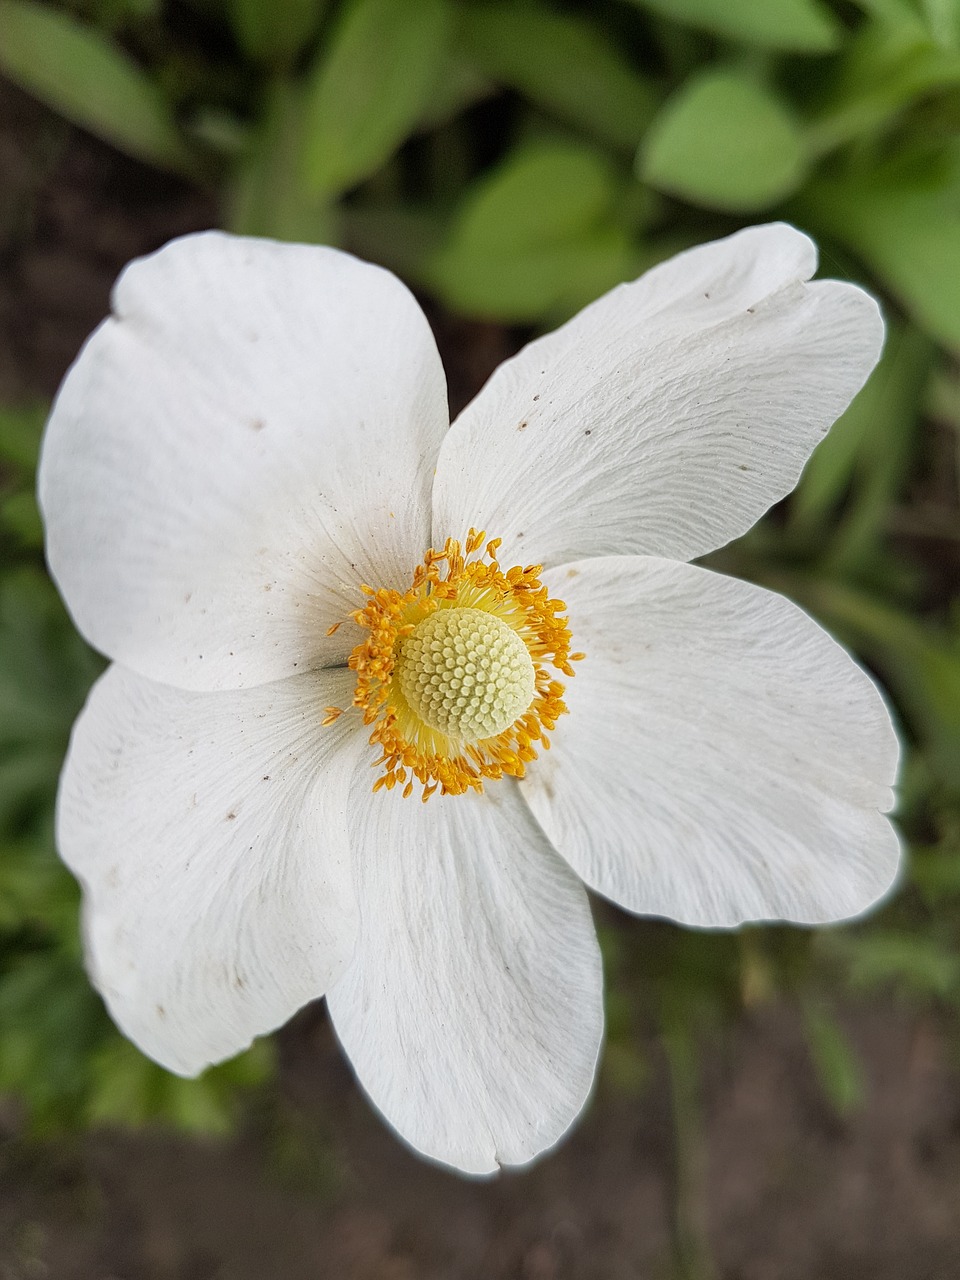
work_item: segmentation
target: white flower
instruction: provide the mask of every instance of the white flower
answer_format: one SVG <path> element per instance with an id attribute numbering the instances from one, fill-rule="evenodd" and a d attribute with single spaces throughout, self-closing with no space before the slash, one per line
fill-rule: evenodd
<path id="1" fill-rule="evenodd" d="M 883 325 L 874 301 L 844 282 L 805 283 L 815 271 L 815 246 L 791 227 L 774 224 L 691 250 L 610 293 L 503 365 L 449 430 L 443 373 L 429 326 L 407 289 L 388 273 L 337 251 L 204 234 L 185 238 L 126 269 L 115 289 L 113 315 L 92 336 L 63 384 L 46 433 L 39 481 L 51 569 L 82 633 L 113 660 L 76 724 L 62 779 L 58 815 L 59 850 L 84 885 L 88 968 L 120 1028 L 155 1060 L 186 1075 L 235 1053 L 321 994 L 361 1084 L 388 1121 L 420 1153 L 477 1174 L 532 1160 L 565 1133 L 591 1088 L 602 1032 L 601 965 L 583 883 L 629 910 L 708 927 L 771 918 L 815 924 L 860 913 L 890 887 L 899 843 L 886 818 L 899 751 L 886 708 L 872 682 L 816 624 L 784 598 L 686 563 L 741 534 L 794 485 L 809 453 L 864 382 L 880 351 Z"/>

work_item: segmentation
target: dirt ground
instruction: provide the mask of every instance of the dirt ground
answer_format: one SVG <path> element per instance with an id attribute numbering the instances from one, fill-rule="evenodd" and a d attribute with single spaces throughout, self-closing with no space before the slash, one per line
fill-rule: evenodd
<path id="1" fill-rule="evenodd" d="M 417 1160 L 390 1135 L 359 1094 L 320 1010 L 309 1010 L 282 1037 L 283 1144 L 277 1142 L 275 1121 L 253 1116 L 245 1134 L 229 1142 L 199 1142 L 159 1135 L 93 1134 L 70 1148 L 27 1148 L 10 1132 L 0 1143 L 0 1275 L 7 1280 L 422 1280 L 667 1280 L 670 1165 L 665 1089 L 659 1075 L 640 1099 L 618 1096 L 604 1086 L 571 1140 L 533 1169 L 482 1182 L 463 1180 Z M 717 1280 L 956 1280 L 960 1275 L 960 1094 L 935 1027 L 888 1006 L 850 1012 L 845 1024 L 865 1063 L 870 1088 L 865 1109 L 848 1122 L 838 1123 L 819 1095 L 794 1018 L 781 1009 L 751 1016 L 710 1066 L 706 1095 L 706 1231 L 717 1262 Z"/>
<path id="2" fill-rule="evenodd" d="M 655 1045 L 651 1080 L 640 1096 L 626 1096 L 604 1083 L 572 1139 L 530 1171 L 483 1182 L 465 1181 L 415 1159 L 381 1124 L 357 1090 L 319 1007 L 305 1011 L 280 1036 L 282 1066 L 278 1090 L 254 1105 L 241 1135 L 227 1142 L 204 1142 L 156 1134 L 95 1133 L 69 1144 L 40 1147 L 23 1142 L 11 1113 L 0 1112 L 0 1280 L 518 1280 L 660 1280 L 669 1274 L 669 1203 L 672 1163 L 667 1092 Z M 754 1011 L 710 1057 L 705 1088 L 705 1227 L 723 1280 L 960 1280 L 960 1074 L 948 1063 L 944 1037 L 934 1023 L 889 1005 L 847 1009 L 843 1022 L 865 1065 L 868 1088 L 864 1108 L 844 1123 L 832 1113 L 816 1085 L 795 1014 L 779 1007 Z M 106 311 L 109 285 L 124 262 L 176 235 L 217 221 L 210 201 L 60 125 L 22 95 L 0 84 L 0 400 L 49 397 L 83 339 Z M 436 317 L 456 408 L 517 341 L 508 331 Z"/>

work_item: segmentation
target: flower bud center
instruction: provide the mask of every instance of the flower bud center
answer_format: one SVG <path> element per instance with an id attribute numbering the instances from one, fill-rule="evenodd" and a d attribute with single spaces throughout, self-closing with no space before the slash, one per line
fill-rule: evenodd
<path id="1" fill-rule="evenodd" d="M 466 742 L 493 737 L 510 727 L 529 707 L 536 693 L 536 676 L 533 661 L 524 640 L 502 619 L 481 609 L 466 607 L 439 608 L 420 621 L 411 634 L 398 641 L 394 675 L 408 704 L 426 725 L 454 739 Z"/>

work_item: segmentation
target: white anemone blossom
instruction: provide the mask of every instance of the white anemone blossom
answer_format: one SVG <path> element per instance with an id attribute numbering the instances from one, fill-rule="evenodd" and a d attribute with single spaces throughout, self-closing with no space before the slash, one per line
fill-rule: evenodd
<path id="1" fill-rule="evenodd" d="M 900 847 L 888 819 L 899 748 L 874 683 L 824 631 L 787 599 L 688 563 L 741 534 L 793 487 L 810 452 L 860 388 L 878 358 L 884 329 L 875 301 L 847 282 L 811 281 L 815 246 L 791 226 L 771 224 L 695 248 L 614 290 L 504 363 L 450 427 L 443 370 L 426 317 L 397 278 L 340 251 L 207 234 L 185 237 L 127 268 L 115 288 L 112 314 L 90 338 L 61 388 L 45 436 L 39 480 L 51 570 L 82 634 L 112 660 L 74 728 L 58 799 L 58 848 L 82 885 L 89 972 L 120 1029 L 159 1064 L 187 1076 L 231 1055 L 320 995 L 365 1093 L 417 1152 L 473 1174 L 528 1162 L 560 1139 L 588 1098 L 602 1036 L 602 971 L 585 885 L 629 911 L 706 927 L 769 919 L 815 924 L 859 914 L 892 885 Z"/>

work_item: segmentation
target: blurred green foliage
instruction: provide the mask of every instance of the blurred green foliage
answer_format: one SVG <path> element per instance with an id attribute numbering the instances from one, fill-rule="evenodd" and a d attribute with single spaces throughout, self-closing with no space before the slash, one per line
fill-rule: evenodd
<path id="1" fill-rule="evenodd" d="M 723 68 L 692 76 L 665 103 L 645 138 L 638 159 L 638 175 L 654 187 L 706 208 L 742 212 L 765 209 L 795 192 L 804 179 L 807 163 L 805 140 L 798 120 L 768 88 L 738 70 Z"/>
<path id="2" fill-rule="evenodd" d="M 691 1098 L 691 1046 L 746 1008 L 779 996 L 797 1004 L 827 1100 L 842 1116 L 862 1102 L 866 1079 L 834 1016 L 838 999 L 883 988 L 960 1026 L 960 612 L 953 597 L 960 577 L 960 0 L 337 0 L 0 0 L 0 71 L 67 119 L 132 155 L 216 194 L 225 226 L 238 232 L 339 243 L 397 270 L 413 285 L 467 316 L 545 328 L 671 252 L 760 219 L 787 217 L 818 239 L 828 273 L 862 281 L 883 296 L 891 330 L 884 358 L 866 389 L 819 448 L 791 502 L 711 563 L 789 593 L 841 637 L 886 682 L 907 746 L 899 821 L 912 851 L 899 892 L 873 919 L 832 930 L 750 929 L 734 935 L 686 932 L 655 921 L 637 925 L 601 908 L 609 987 L 607 1080 L 622 1090 L 645 1087 L 641 1031 L 660 1028 L 679 1097 Z M 54 783 L 71 722 L 97 669 L 43 575 L 33 477 L 42 409 L 9 407 L 0 413 L 0 1087 L 19 1097 L 36 1127 L 162 1119 L 196 1128 L 228 1125 L 235 1092 L 271 1070 L 264 1046 L 193 1083 L 176 1080 L 146 1062 L 113 1031 L 81 971 L 75 886 L 53 855 Z"/>

